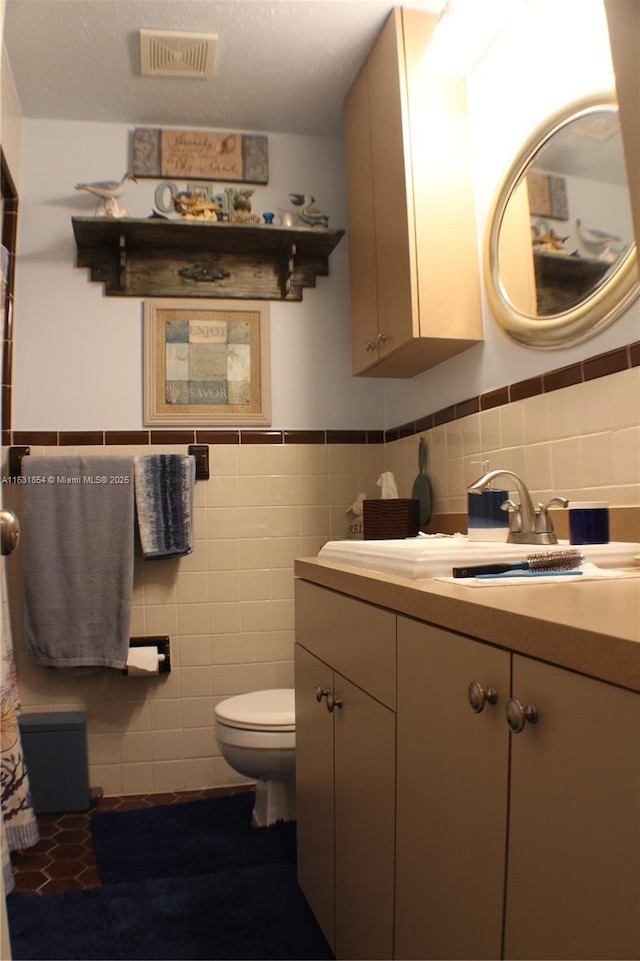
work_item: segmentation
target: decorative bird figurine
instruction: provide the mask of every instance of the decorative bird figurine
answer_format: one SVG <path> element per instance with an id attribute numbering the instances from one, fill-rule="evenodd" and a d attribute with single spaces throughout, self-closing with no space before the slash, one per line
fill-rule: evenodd
<path id="1" fill-rule="evenodd" d="M 296 206 L 300 207 L 299 213 L 299 217 L 302 222 L 313 227 L 319 226 L 328 227 L 329 217 L 314 206 L 315 200 L 314 196 L 295 193 L 290 193 L 290 201 Z"/>
<path id="2" fill-rule="evenodd" d="M 260 217 L 251 212 L 252 206 L 251 198 L 254 193 L 254 189 L 239 189 L 228 187 L 224 191 L 227 196 L 227 202 L 230 221 L 240 223 L 255 224 L 260 222 Z"/>
<path id="3" fill-rule="evenodd" d="M 617 256 L 620 252 L 620 248 L 616 248 L 615 244 L 621 244 L 622 240 L 619 236 L 600 230 L 587 228 L 580 219 L 576 219 L 576 225 L 581 244 L 588 253 L 594 256 L 602 258 L 613 255 Z"/>
<path id="4" fill-rule="evenodd" d="M 110 181 L 76 184 L 75 189 L 88 192 L 99 198 L 95 212 L 95 216 L 105 216 L 117 218 L 125 216 L 125 211 L 119 207 L 117 200 L 123 193 L 129 180 L 136 182 L 136 178 L 127 171 L 120 181 Z"/>
<path id="5" fill-rule="evenodd" d="M 359 493 L 357 497 L 351 505 L 345 512 L 345 514 L 352 514 L 358 517 L 362 517 L 364 509 L 363 507 L 363 503 L 366 498 L 366 493 Z"/>

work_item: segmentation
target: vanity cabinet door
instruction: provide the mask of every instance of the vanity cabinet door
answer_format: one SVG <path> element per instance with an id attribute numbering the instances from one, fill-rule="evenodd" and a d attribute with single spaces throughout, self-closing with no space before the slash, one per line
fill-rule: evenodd
<path id="1" fill-rule="evenodd" d="M 335 692 L 342 705 L 334 711 L 335 737 L 335 848 L 336 956 L 341 959 L 388 959 L 393 958 L 395 805 L 395 714 L 337 673 L 334 680 Z"/>
<path id="2" fill-rule="evenodd" d="M 297 846 L 298 882 L 331 948 L 335 952 L 334 847 L 334 752 L 332 715 L 326 710 L 324 701 L 318 702 L 316 698 L 316 686 L 322 691 L 333 690 L 333 670 L 296 643 L 295 650 L 296 773 Z"/>
<path id="3" fill-rule="evenodd" d="M 511 735 L 511 802 L 507 878 L 505 958 L 640 958 L 640 695 L 541 662 L 513 655 L 513 696 L 523 706 L 534 705 L 538 718 L 535 724 L 526 723 L 521 733 Z"/>
<path id="4" fill-rule="evenodd" d="M 397 804 L 395 957 L 404 959 L 501 958 L 506 836 L 507 826 L 509 734 L 504 715 L 510 680 L 510 653 L 423 623 L 398 617 Z M 475 714 L 469 699 L 469 685 L 477 684 L 474 694 L 481 711 Z"/>
<path id="5" fill-rule="evenodd" d="M 395 810 L 396 615 L 391 612 L 298 579 L 295 589 L 296 603 L 295 667 L 297 744 L 296 761 L 298 876 L 301 888 L 338 959 L 390 959 L 393 955 Z"/>
<path id="6" fill-rule="evenodd" d="M 295 643 L 296 724 L 297 729 L 296 764 L 298 882 L 337 959 L 390 959 L 393 947 L 395 808 L 395 713 Z"/>

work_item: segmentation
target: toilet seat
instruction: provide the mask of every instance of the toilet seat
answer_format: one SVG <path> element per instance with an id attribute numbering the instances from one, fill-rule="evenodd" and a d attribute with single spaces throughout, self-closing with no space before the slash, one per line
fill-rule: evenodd
<path id="1" fill-rule="evenodd" d="M 295 732 L 295 695 L 293 689 L 272 689 L 234 696 L 223 701 L 215 707 L 216 721 L 222 726 L 239 730 L 263 732 Z"/>
<path id="2" fill-rule="evenodd" d="M 218 744 L 230 747 L 261 751 L 265 750 L 294 751 L 296 744 L 296 735 L 295 730 L 263 729 L 262 730 L 233 727 L 217 719 L 215 730 Z"/>

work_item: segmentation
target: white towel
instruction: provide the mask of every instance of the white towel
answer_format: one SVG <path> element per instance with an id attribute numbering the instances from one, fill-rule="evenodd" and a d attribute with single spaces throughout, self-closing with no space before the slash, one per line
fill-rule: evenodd
<path id="1" fill-rule="evenodd" d="M 122 669 L 126 663 L 129 643 L 133 578 L 134 504 L 133 457 L 41 457 L 29 456 L 22 459 L 22 495 L 21 532 L 25 585 L 25 639 L 30 656 L 41 664 L 78 673 L 87 668 L 105 667 Z"/>

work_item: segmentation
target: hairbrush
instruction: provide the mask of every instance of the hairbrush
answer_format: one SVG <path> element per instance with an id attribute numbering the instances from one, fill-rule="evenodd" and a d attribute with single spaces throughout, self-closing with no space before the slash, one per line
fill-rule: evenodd
<path id="1" fill-rule="evenodd" d="M 454 578 L 465 578 L 488 574 L 501 574 L 520 571 L 536 573 L 559 571 L 575 571 L 584 560 L 584 556 L 579 550 L 567 549 L 558 551 L 542 552 L 529 555 L 525 560 L 514 563 L 505 562 L 453 568 L 452 573 Z"/>

